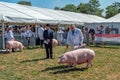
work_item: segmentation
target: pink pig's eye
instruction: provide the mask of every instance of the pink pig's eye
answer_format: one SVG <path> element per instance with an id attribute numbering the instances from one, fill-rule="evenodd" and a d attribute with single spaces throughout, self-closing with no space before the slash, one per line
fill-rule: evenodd
<path id="1" fill-rule="evenodd" d="M 62 61 L 66 60 L 64 59 L 66 58 L 62 58 Z"/>

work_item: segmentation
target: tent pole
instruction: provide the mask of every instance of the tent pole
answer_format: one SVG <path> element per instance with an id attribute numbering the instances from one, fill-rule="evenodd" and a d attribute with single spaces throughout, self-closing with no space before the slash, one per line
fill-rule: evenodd
<path id="1" fill-rule="evenodd" d="M 4 24 L 5 26 L 3 19 L 2 22 L 2 39 L 3 45 L 3 49 L 5 49 L 5 39 L 4 32 L 5 34 Z"/>
<path id="2" fill-rule="evenodd" d="M 35 36 L 37 39 L 38 35 L 37 36 L 38 33 L 38 29 L 37 31 L 38 26 L 39 25 L 35 24 Z"/>

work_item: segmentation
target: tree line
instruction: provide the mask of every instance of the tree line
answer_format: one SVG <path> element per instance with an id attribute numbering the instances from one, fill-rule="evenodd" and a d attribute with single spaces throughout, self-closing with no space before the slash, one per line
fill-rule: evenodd
<path id="1" fill-rule="evenodd" d="M 117 2 L 113 3 L 105 8 L 106 10 L 100 8 L 101 5 L 100 4 L 99 0 L 89 0 L 89 2 L 87 3 L 81 3 L 77 6 L 76 6 L 73 4 L 68 4 L 64 7 L 61 8 L 56 6 L 54 9 L 57 10 L 69 11 L 74 12 L 88 14 L 96 15 L 101 17 L 108 18 L 109 18 L 119 13 L 120 13 L 120 2 Z M 27 1 L 19 1 L 18 4 L 27 5 L 32 6 L 32 3 Z M 103 15 L 103 12 L 105 12 L 105 15 Z"/>

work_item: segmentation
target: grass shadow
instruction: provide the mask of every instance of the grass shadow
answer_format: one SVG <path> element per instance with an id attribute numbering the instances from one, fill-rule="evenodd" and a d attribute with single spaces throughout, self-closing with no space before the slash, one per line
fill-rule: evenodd
<path id="1" fill-rule="evenodd" d="M 41 60 L 45 60 L 45 58 L 41 58 L 43 59 L 38 59 L 26 60 L 20 62 L 20 63 L 31 62 L 35 62 Z"/>
<path id="2" fill-rule="evenodd" d="M 30 46 L 29 48 L 27 47 L 25 47 L 25 50 L 31 50 L 41 48 L 37 46 L 33 47 Z"/>
<path id="3" fill-rule="evenodd" d="M 75 71 L 84 71 L 88 69 L 89 68 L 66 68 L 68 69 L 57 70 L 59 71 L 49 72 L 53 74 L 58 74 L 67 73 Z"/>
<path id="4" fill-rule="evenodd" d="M 53 67 L 51 67 L 46 68 L 46 69 L 41 71 L 41 72 L 50 71 L 51 70 L 55 72 L 49 72 L 53 74 L 58 74 L 67 73 L 75 71 L 84 71 L 88 69 L 89 68 L 76 68 L 70 67 L 64 65 Z M 56 72 L 56 70 L 57 70 L 57 71 Z"/>
<path id="5" fill-rule="evenodd" d="M 49 70 L 53 70 L 66 68 L 69 66 L 62 65 L 61 66 L 49 67 L 44 70 L 42 70 L 42 72 L 49 71 Z"/>
<path id="6" fill-rule="evenodd" d="M 5 52 L 0 52 L 0 54 L 11 54 L 14 53 L 19 51 L 12 52 L 9 52 L 3 51 Z"/>

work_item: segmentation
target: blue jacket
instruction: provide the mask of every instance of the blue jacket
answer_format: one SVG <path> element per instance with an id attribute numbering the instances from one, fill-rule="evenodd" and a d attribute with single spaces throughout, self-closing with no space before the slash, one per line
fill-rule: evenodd
<path id="1" fill-rule="evenodd" d="M 51 30 L 46 30 L 43 32 L 43 36 L 45 40 L 50 39 L 51 42 L 53 38 L 53 31 Z"/>

